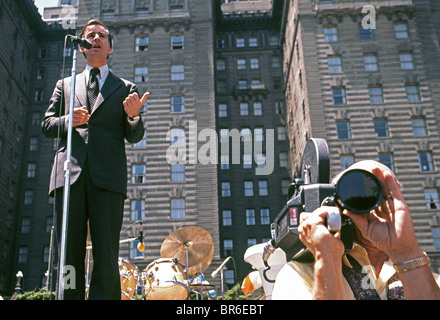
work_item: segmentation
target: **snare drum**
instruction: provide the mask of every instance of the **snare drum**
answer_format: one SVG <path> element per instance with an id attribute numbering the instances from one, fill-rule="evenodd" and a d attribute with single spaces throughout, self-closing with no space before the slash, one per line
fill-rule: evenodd
<path id="1" fill-rule="evenodd" d="M 139 273 L 138 268 L 123 258 L 119 258 L 118 262 L 121 286 L 121 300 L 130 300 L 133 298 L 136 288 Z"/>
<path id="2" fill-rule="evenodd" d="M 188 290 L 185 285 L 186 279 L 184 271 L 184 266 L 176 259 L 161 258 L 154 261 L 148 265 L 144 271 L 145 279 L 145 296 L 146 300 L 186 300 L 188 297 Z"/>

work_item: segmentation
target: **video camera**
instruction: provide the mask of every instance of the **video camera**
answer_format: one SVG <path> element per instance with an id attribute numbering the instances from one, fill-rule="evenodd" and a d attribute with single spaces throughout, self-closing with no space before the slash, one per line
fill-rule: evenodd
<path id="1" fill-rule="evenodd" d="M 268 268 L 267 261 L 271 253 L 277 248 L 281 248 L 286 254 L 287 261 L 294 260 L 304 262 L 313 262 L 314 258 L 312 254 L 299 239 L 298 228 L 301 212 L 312 212 L 320 206 L 334 206 L 334 211 L 329 212 L 326 223 L 327 228 L 333 233 L 341 231 L 341 239 L 344 244 L 347 253 L 353 248 L 353 223 L 347 216 L 340 214 L 344 209 L 360 214 L 369 212 L 378 206 L 382 198 L 382 189 L 379 181 L 372 173 L 359 169 L 349 169 L 337 177 L 334 182 L 330 184 L 330 163 L 329 150 L 325 140 L 313 138 L 307 142 L 304 150 L 301 167 L 301 177 L 296 179 L 289 187 L 288 195 L 289 199 L 271 225 L 272 238 L 266 245 L 263 255 L 263 261 Z"/>

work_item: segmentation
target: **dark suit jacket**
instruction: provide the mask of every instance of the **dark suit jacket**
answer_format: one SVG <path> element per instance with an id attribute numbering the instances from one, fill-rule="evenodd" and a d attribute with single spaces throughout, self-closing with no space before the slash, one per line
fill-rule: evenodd
<path id="1" fill-rule="evenodd" d="M 135 143 L 141 140 L 144 134 L 144 126 L 141 118 L 136 121 L 129 121 L 123 106 L 123 102 L 128 95 L 138 91 L 133 83 L 117 77 L 110 72 L 99 94 L 91 116 L 87 124 L 73 128 L 72 137 L 71 164 L 71 185 L 75 182 L 80 174 L 87 156 L 92 180 L 97 187 L 126 195 L 127 189 L 127 163 L 124 138 L 131 143 Z M 71 77 L 58 81 L 49 105 L 42 122 L 42 130 L 46 137 L 57 138 L 58 128 L 60 126 L 60 142 L 59 147 L 52 170 L 49 194 L 53 194 L 54 189 L 64 187 L 64 165 L 67 155 L 67 140 L 68 126 L 65 118 L 69 111 L 71 81 Z M 85 72 L 76 75 L 76 86 L 74 107 L 79 108 L 87 105 L 86 80 Z M 63 106 L 60 111 L 62 92 L 64 90 Z"/>

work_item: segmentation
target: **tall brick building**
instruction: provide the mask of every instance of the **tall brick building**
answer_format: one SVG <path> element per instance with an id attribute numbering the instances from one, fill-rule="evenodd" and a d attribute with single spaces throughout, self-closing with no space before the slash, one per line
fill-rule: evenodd
<path id="1" fill-rule="evenodd" d="M 355 1 L 333 1 L 289 0 L 284 2 L 282 28 L 281 32 L 284 57 L 284 68 L 285 90 L 292 171 L 298 173 L 305 143 L 311 137 L 326 139 L 331 153 L 331 168 L 334 175 L 354 162 L 365 159 L 374 159 L 386 164 L 393 170 L 403 185 L 404 195 L 410 207 L 419 243 L 431 258 L 433 270 L 438 270 L 440 249 L 439 234 L 439 177 L 439 86 L 438 57 L 440 53 L 436 44 L 439 40 L 440 5 L 435 1 L 404 0 L 388 1 L 375 1 L 373 9 L 367 10 L 369 2 Z"/>

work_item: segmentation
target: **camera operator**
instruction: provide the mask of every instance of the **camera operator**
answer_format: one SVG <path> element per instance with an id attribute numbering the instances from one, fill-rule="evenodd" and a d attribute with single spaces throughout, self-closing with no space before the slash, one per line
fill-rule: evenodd
<path id="1" fill-rule="evenodd" d="M 335 300 L 350 299 L 440 299 L 439 276 L 432 273 L 429 263 L 429 259 L 419 246 L 417 242 L 409 209 L 403 197 L 400 185 L 393 173 L 384 165 L 375 161 L 360 161 L 349 168 L 359 168 L 373 173 L 381 183 L 383 191 L 383 197 L 379 206 L 368 214 L 354 214 L 346 210 L 342 213 L 346 215 L 354 222 L 354 247 L 348 254 L 344 254 L 344 246 L 340 238 L 340 233 L 332 234 L 324 224 L 330 208 L 322 206 L 313 212 L 303 212 L 300 217 L 299 238 L 314 256 L 314 263 L 302 263 L 293 260 L 284 266 L 277 276 L 273 292 L 273 299 L 330 299 Z"/>

